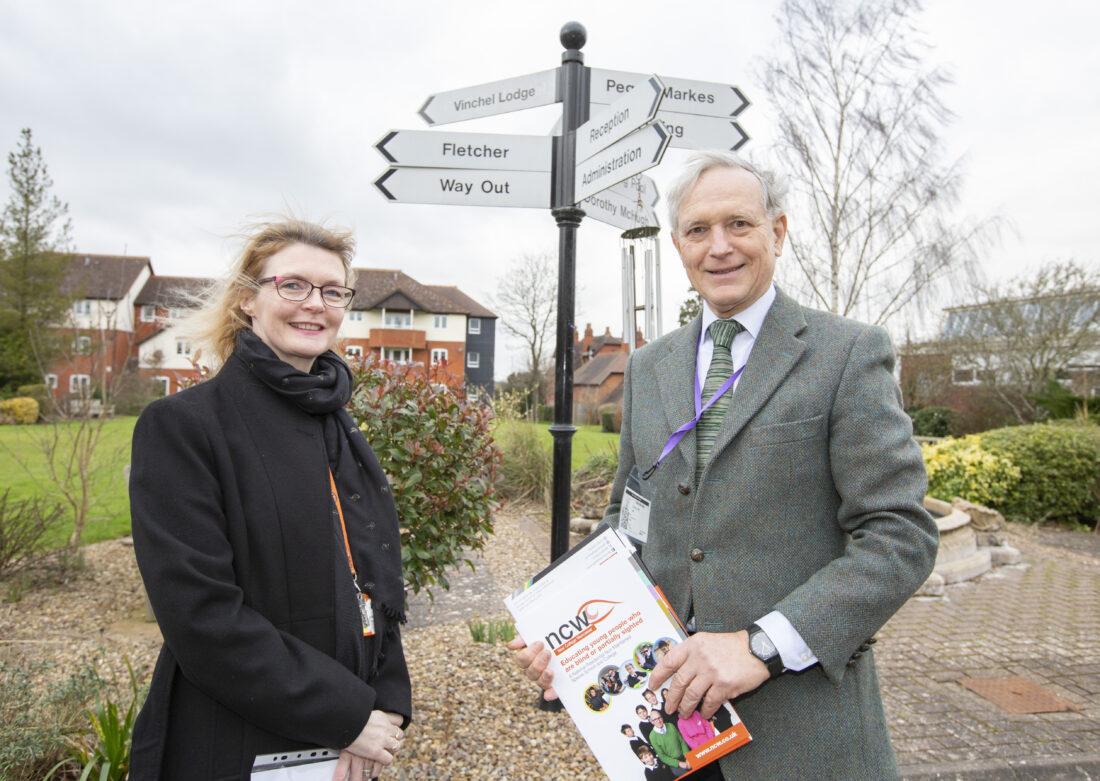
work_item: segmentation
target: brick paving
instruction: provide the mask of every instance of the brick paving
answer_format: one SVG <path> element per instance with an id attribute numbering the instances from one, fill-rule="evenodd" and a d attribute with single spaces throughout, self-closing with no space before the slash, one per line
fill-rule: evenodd
<path id="1" fill-rule="evenodd" d="M 1100 556 L 1095 555 L 1095 536 L 1081 532 L 1060 534 L 1056 543 L 1036 535 L 1008 538 L 1024 554 L 1022 564 L 996 568 L 976 581 L 948 586 L 944 598 L 914 598 L 881 630 L 875 652 L 891 734 L 903 777 L 909 779 L 1100 778 Z M 1073 711 L 1014 715 L 956 682 L 962 678 L 991 678 L 1019 675 L 1077 706 Z"/>
<path id="2" fill-rule="evenodd" d="M 1032 779 L 1100 779 L 1100 535 L 1080 532 L 1038 530 L 1012 525 L 1007 541 L 1022 552 L 1021 564 L 998 567 L 976 580 L 948 586 L 943 597 L 911 599 L 880 632 L 875 653 L 886 712 L 902 776 L 908 781 Z M 452 593 L 442 593 L 433 605 L 419 597 L 419 609 L 410 611 L 424 625 L 501 612 L 491 569 L 479 565 L 477 572 L 455 573 Z M 1073 711 L 1032 714 L 1012 714 L 956 682 L 963 678 L 993 678 L 1019 675 L 1077 706 Z M 527 518 L 520 524 L 524 534 L 542 551 L 550 550 L 546 525 Z"/>

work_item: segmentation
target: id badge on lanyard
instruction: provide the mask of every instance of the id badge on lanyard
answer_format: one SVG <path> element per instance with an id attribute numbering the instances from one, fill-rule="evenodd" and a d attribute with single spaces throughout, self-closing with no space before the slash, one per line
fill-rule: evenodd
<path id="1" fill-rule="evenodd" d="M 638 467 L 634 465 L 628 475 L 620 506 L 619 530 L 637 542 L 643 544 L 647 544 L 652 500 L 652 486 L 643 477 Z"/>

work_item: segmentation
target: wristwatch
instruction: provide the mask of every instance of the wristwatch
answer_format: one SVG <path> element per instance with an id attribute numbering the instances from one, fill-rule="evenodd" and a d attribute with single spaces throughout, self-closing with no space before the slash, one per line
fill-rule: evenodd
<path id="1" fill-rule="evenodd" d="M 766 665 L 772 679 L 778 677 L 785 669 L 782 659 L 776 647 L 763 629 L 754 623 L 748 629 L 749 651 Z"/>

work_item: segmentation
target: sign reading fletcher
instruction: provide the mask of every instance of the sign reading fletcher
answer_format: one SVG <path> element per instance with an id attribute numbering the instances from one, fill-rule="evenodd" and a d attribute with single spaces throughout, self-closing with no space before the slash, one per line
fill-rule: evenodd
<path id="1" fill-rule="evenodd" d="M 552 139 L 547 136 L 511 135 L 413 130 L 394 130 L 388 134 L 374 146 L 392 165 L 467 168 L 475 165 L 482 169 L 503 170 L 551 171 Z"/>
<path id="2" fill-rule="evenodd" d="M 545 71 L 431 95 L 418 112 L 429 125 L 443 124 L 499 114 L 558 102 L 560 98 L 557 92 L 557 68 Z"/>

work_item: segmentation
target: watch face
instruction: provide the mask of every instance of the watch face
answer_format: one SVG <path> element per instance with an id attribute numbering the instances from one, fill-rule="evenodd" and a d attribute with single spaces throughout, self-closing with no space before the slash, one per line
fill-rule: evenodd
<path id="1" fill-rule="evenodd" d="M 752 635 L 750 643 L 752 653 L 762 659 L 768 659 L 776 653 L 776 649 L 764 632 L 757 632 Z"/>

